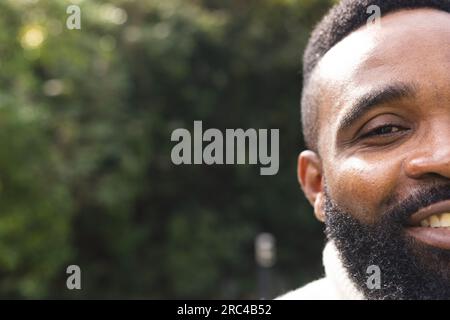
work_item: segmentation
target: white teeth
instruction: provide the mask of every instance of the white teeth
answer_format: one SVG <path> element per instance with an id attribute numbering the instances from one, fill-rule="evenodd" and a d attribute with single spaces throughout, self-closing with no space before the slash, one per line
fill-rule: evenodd
<path id="1" fill-rule="evenodd" d="M 445 214 L 441 214 L 440 219 L 441 228 L 442 227 L 450 227 L 450 213 L 443 213 Z"/>
<path id="2" fill-rule="evenodd" d="M 420 224 L 423 227 L 431 227 L 435 228 L 444 227 L 450 227 L 450 213 L 443 213 L 441 214 L 433 215 L 421 221 Z"/>
<path id="3" fill-rule="evenodd" d="M 420 223 L 422 227 L 429 227 L 430 225 L 428 219 L 425 219 L 420 222 Z"/>
<path id="4" fill-rule="evenodd" d="M 430 222 L 430 226 L 433 227 L 440 227 L 440 221 L 438 216 L 434 215 L 430 217 L 429 218 Z"/>

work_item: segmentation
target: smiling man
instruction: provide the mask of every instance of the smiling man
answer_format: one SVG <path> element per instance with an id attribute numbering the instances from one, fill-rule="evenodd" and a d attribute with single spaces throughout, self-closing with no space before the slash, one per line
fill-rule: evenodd
<path id="1" fill-rule="evenodd" d="M 302 104 L 302 121 L 305 140 L 308 149 L 300 154 L 298 162 L 298 177 L 306 197 L 313 206 L 316 217 L 325 224 L 328 241 L 324 251 L 325 277 L 280 297 L 286 299 L 450 299 L 450 4 L 449 0 L 397 1 L 344 0 L 334 7 L 318 25 L 312 35 L 304 56 L 304 78 Z M 367 9 L 374 4 L 382 10 L 379 26 L 365 24 L 369 16 Z M 369 286 L 371 270 L 378 270 L 379 286 Z"/>

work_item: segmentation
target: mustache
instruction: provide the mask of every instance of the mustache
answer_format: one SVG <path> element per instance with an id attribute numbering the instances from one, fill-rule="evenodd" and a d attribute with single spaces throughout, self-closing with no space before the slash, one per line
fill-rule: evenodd
<path id="1" fill-rule="evenodd" d="M 419 210 L 427 207 L 433 204 L 448 200 L 450 200 L 450 182 L 442 183 L 417 187 L 406 197 L 401 200 L 398 199 L 398 197 L 394 197 L 388 200 L 388 203 L 393 203 L 387 210 L 384 215 L 386 219 L 402 224 L 407 224 L 411 216 L 412 215 Z"/>

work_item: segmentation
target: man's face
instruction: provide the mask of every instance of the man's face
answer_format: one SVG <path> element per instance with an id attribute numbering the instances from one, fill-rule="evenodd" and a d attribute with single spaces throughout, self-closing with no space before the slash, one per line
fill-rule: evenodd
<path id="1" fill-rule="evenodd" d="M 450 287 L 450 227 L 450 205 L 450 14 L 430 9 L 397 11 L 382 18 L 380 28 L 365 26 L 352 33 L 336 45 L 322 58 L 313 74 L 314 81 L 320 84 L 322 93 L 318 113 L 319 128 L 318 147 L 320 158 L 310 152 L 301 153 L 299 160 L 299 178 L 307 197 L 314 205 L 316 215 L 326 222 L 329 236 L 337 241 L 347 267 L 357 282 L 364 263 L 380 264 L 381 271 L 395 272 L 395 254 L 404 264 L 401 271 L 417 276 L 424 271 L 433 275 L 416 280 L 420 290 L 433 290 L 434 286 L 423 288 L 425 281 L 447 281 L 446 288 Z M 412 286 L 411 281 L 397 274 L 384 279 L 394 282 L 391 287 Z M 383 297 L 410 297 L 412 288 L 394 293 L 386 291 Z M 351 227 L 358 229 L 363 240 L 348 239 Z M 362 253 L 363 248 L 367 256 L 359 261 L 350 261 Z M 449 294 L 450 290 L 442 289 L 441 294 Z M 420 227 L 430 222 L 434 227 Z M 440 214 L 449 212 L 448 218 Z"/>

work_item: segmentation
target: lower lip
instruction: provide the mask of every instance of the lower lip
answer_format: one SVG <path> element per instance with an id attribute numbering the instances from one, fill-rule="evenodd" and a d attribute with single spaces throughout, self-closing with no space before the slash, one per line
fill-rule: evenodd
<path id="1" fill-rule="evenodd" d="M 421 227 L 410 227 L 406 229 L 409 235 L 422 242 L 428 245 L 439 248 L 444 249 L 450 250 L 450 228 L 443 228 Z"/>

